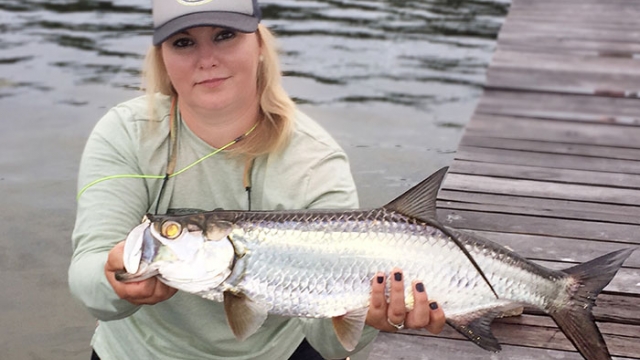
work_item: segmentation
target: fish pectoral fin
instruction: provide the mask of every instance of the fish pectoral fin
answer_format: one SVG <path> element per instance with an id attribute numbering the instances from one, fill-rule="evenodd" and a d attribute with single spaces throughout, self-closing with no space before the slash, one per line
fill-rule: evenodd
<path id="1" fill-rule="evenodd" d="M 476 311 L 472 313 L 459 316 L 447 317 L 447 323 L 463 335 L 485 350 L 496 352 L 501 351 L 501 346 L 491 331 L 490 325 L 496 317 L 508 312 L 521 306 L 520 304 L 510 302 L 501 306 L 482 309 Z"/>
<path id="2" fill-rule="evenodd" d="M 338 339 L 346 351 L 353 351 L 356 347 L 361 337 L 365 323 L 368 310 L 368 307 L 348 312 L 344 315 L 335 317 L 332 318 L 333 326 Z"/>
<path id="3" fill-rule="evenodd" d="M 238 340 L 243 341 L 251 335 L 256 332 L 259 327 L 263 324 L 267 317 L 268 313 L 266 307 L 250 299 L 243 294 L 237 294 L 227 291 L 223 294 L 224 300 L 224 307 L 228 323 L 233 333 Z"/>

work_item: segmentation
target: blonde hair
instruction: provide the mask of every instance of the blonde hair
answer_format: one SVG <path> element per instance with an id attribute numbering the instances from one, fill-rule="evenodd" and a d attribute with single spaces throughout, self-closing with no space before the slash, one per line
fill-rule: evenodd
<path id="1" fill-rule="evenodd" d="M 295 105 L 282 86 L 279 56 L 275 37 L 268 28 L 261 24 L 256 32 L 262 49 L 261 53 L 262 57 L 258 70 L 257 79 L 257 93 L 259 97 L 260 113 L 261 118 L 255 130 L 244 140 L 240 142 L 231 152 L 252 157 L 280 150 L 288 141 L 293 128 Z M 151 46 L 146 55 L 143 71 L 143 82 L 147 96 L 149 109 L 153 118 L 157 118 L 156 107 L 156 92 L 173 97 L 178 96 L 170 81 L 159 46 Z"/>

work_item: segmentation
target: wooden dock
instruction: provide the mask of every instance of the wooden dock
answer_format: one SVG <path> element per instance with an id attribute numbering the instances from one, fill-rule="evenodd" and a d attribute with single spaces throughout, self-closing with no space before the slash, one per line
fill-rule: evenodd
<path id="1" fill-rule="evenodd" d="M 520 254 L 551 268 L 562 269 L 621 248 L 634 247 L 638 249 L 598 299 L 594 314 L 614 359 L 640 359 L 640 0 L 514 0 L 499 36 L 497 48 L 488 71 L 485 91 L 461 141 L 457 154 L 439 196 L 439 218 L 445 224 L 474 232 L 511 248 Z M 486 352 L 460 336 L 449 327 L 437 338 L 425 332 L 407 331 L 400 334 L 380 334 L 369 359 L 532 359 L 583 359 L 549 317 L 534 309 L 525 309 L 525 315 L 496 321 L 492 329 L 504 348 L 498 355 Z"/>

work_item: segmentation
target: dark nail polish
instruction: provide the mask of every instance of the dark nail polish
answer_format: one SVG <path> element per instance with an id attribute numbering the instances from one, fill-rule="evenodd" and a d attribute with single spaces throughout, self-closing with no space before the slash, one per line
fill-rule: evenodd
<path id="1" fill-rule="evenodd" d="M 395 281 L 401 281 L 402 279 L 402 273 L 398 272 L 396 272 L 395 274 L 394 272 L 394 277 Z"/>
<path id="2" fill-rule="evenodd" d="M 384 277 L 382 276 L 377 276 L 377 279 L 376 280 L 378 284 L 382 284 L 384 280 Z"/>
<path id="3" fill-rule="evenodd" d="M 433 302 L 429 304 L 429 306 L 432 310 L 436 310 L 438 309 L 438 305 L 437 302 Z"/>
<path id="4" fill-rule="evenodd" d="M 417 283 L 416 286 L 416 290 L 421 293 L 425 291 L 425 289 L 423 283 Z"/>

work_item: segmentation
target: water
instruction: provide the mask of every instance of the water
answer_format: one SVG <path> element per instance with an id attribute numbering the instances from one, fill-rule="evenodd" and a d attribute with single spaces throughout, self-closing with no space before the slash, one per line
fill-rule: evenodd
<path id="1" fill-rule="evenodd" d="M 281 41 L 286 88 L 303 108 L 331 130 L 352 157 L 354 171 L 365 205 L 380 203 L 378 188 L 406 187 L 451 160 L 464 126 L 469 119 L 481 90 L 486 67 L 495 45 L 495 37 L 508 6 L 506 2 L 493 0 L 459 1 L 432 0 L 428 1 L 307 1 L 264 1 L 264 21 L 277 33 Z M 64 123 L 82 138 L 108 107 L 138 94 L 140 66 L 144 52 L 149 44 L 151 23 L 149 1 L 37 1 L 5 0 L 0 5 L 2 33 L 0 40 L 0 106 L 38 106 L 44 109 L 81 114 L 76 121 Z M 384 195 L 386 200 L 397 193 L 396 189 Z"/>
<path id="2" fill-rule="evenodd" d="M 81 0 L 1 0 L 0 5 L 0 153 L 0 214 L 4 223 L 0 237 L 0 305 L 4 325 L 0 331 L 0 359 L 88 359 L 88 345 L 94 322 L 67 293 L 66 274 L 70 253 L 69 238 L 74 219 L 75 176 L 84 141 L 96 121 L 113 105 L 138 95 L 141 61 L 151 39 L 150 1 L 146 0 L 85 1 Z M 506 0 L 316 0 L 263 1 L 264 22 L 279 35 L 286 88 L 302 109 L 327 127 L 349 154 L 363 207 L 381 205 L 453 159 L 457 144 L 477 102 L 498 31 L 509 6 Z"/>

